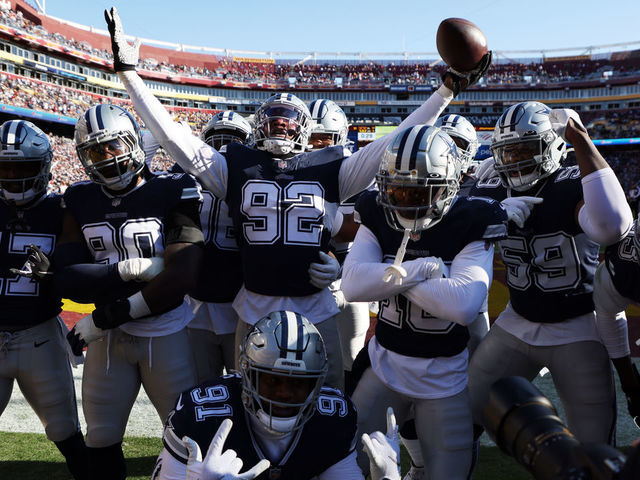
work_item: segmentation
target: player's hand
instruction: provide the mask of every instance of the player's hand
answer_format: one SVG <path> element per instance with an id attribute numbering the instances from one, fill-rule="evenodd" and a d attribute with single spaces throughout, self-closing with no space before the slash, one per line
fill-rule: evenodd
<path id="1" fill-rule="evenodd" d="M 523 228 L 525 222 L 530 215 L 532 209 L 535 205 L 543 202 L 544 199 L 530 196 L 521 196 L 519 197 L 512 197 L 506 198 L 500 202 L 503 207 L 506 211 L 509 221 L 513 221 L 518 227 Z"/>
<path id="2" fill-rule="evenodd" d="M 197 443 L 188 437 L 183 437 L 183 442 L 188 451 L 187 473 L 186 480 L 253 480 L 270 466 L 270 462 L 265 459 L 261 460 L 251 469 L 241 474 L 243 463 L 234 450 L 229 449 L 223 452 L 224 444 L 233 424 L 230 419 L 225 419 L 221 424 L 211 442 L 206 457 L 202 460 L 200 449 Z"/>
<path id="3" fill-rule="evenodd" d="M 452 90 L 455 96 L 461 91 L 476 83 L 485 75 L 492 63 L 492 51 L 488 51 L 478 63 L 474 69 L 468 72 L 461 72 L 449 67 L 442 76 L 442 81 L 448 88 Z"/>
<path id="4" fill-rule="evenodd" d="M 116 72 L 130 70 L 135 70 L 138 62 L 139 56 L 140 40 L 136 39 L 132 45 L 128 43 L 123 32 L 122 23 L 118 13 L 116 7 L 113 7 L 109 10 L 105 10 L 104 14 L 108 27 L 111 38 L 113 56 L 114 68 Z"/>
<path id="5" fill-rule="evenodd" d="M 123 281 L 149 282 L 164 269 L 164 259 L 161 257 L 154 257 L 150 258 L 134 258 L 118 262 L 117 266 L 119 275 Z"/>
<path id="6" fill-rule="evenodd" d="M 498 175 L 495 169 L 495 161 L 493 157 L 489 157 L 481 162 L 477 167 L 474 172 L 474 177 L 479 181 L 483 181 Z"/>
<path id="7" fill-rule="evenodd" d="M 577 112 L 571 109 L 552 109 L 549 115 L 552 128 L 566 143 L 567 141 L 567 130 L 579 130 L 585 133 L 587 132 Z M 570 120 L 574 120 L 571 123 Z"/>
<path id="8" fill-rule="evenodd" d="M 387 408 L 387 430 L 386 435 L 379 431 L 374 432 L 370 435 L 364 433 L 361 438 L 363 445 L 363 449 L 369 458 L 370 464 L 370 472 L 371 480 L 400 480 L 400 469 L 399 465 L 400 453 L 400 449 L 398 439 L 398 429 L 392 407 Z"/>
<path id="9" fill-rule="evenodd" d="M 72 349 L 73 355 L 81 355 L 84 348 L 88 344 L 107 335 L 108 331 L 99 328 L 95 325 L 92 314 L 89 314 L 79 320 L 71 331 L 67 335 L 67 339 Z"/>
<path id="10" fill-rule="evenodd" d="M 53 274 L 48 271 L 50 267 L 50 261 L 38 246 L 30 243 L 28 251 L 27 260 L 21 269 L 11 268 L 9 269 L 12 274 L 36 280 L 42 280 Z"/>
<path id="11" fill-rule="evenodd" d="M 322 263 L 311 263 L 308 272 L 310 279 L 310 283 L 316 287 L 322 289 L 328 287 L 332 282 L 336 280 L 340 272 L 340 263 L 333 257 L 324 252 L 320 251 L 319 255 Z"/>

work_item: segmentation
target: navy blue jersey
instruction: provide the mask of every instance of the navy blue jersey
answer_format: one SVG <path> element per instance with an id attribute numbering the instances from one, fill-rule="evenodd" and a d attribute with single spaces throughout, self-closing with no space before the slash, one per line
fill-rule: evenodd
<path id="1" fill-rule="evenodd" d="M 465 349 L 469 336 L 467 328 L 459 324 L 442 319 L 438 319 L 411 302 L 404 295 L 400 294 L 381 301 L 375 333 L 378 341 L 383 347 L 402 355 L 429 358 L 456 355 Z M 469 197 L 463 198 L 458 197 L 442 220 L 429 229 L 422 231 L 419 239 L 408 241 L 405 260 L 432 256 L 441 258 L 445 264 L 450 265 L 454 258 L 465 246 L 474 241 L 492 242 L 505 237 L 507 217 L 499 203 L 490 199 Z M 356 207 L 361 223 L 371 230 L 376 237 L 383 253 L 383 260 L 392 264 L 403 237 L 403 233 L 391 228 L 387 223 L 383 209 L 376 202 L 377 192 L 365 192 L 357 202 Z"/>
<path id="2" fill-rule="evenodd" d="M 459 197 L 464 197 L 469 196 L 471 190 L 475 184 L 476 180 L 473 176 L 467 174 L 463 174 L 460 181 L 460 188 L 458 194 Z"/>
<path id="3" fill-rule="evenodd" d="M 214 196 L 210 191 L 202 190 L 203 201 L 200 213 L 200 219 L 205 240 L 203 264 L 199 276 L 196 288 L 189 294 L 194 298 L 204 302 L 225 303 L 233 301 L 242 284 L 242 272 L 240 254 L 236 239 L 235 230 L 229 213 L 227 204 Z"/>
<path id="4" fill-rule="evenodd" d="M 624 238 L 615 244 L 608 246 L 605 251 L 605 264 L 616 290 L 623 296 L 636 302 L 640 302 L 640 274 L 639 253 L 636 248 L 633 241 L 634 232 L 633 230 Z"/>
<path id="5" fill-rule="evenodd" d="M 199 187 L 193 178 L 185 174 L 148 175 L 146 182 L 123 196 L 114 196 L 107 194 L 101 186 L 92 182 L 77 183 L 69 187 L 64 194 L 64 204 L 80 226 L 83 236 L 95 263 L 111 264 L 131 258 L 140 258 L 163 257 L 166 244 L 164 219 L 177 210 L 182 210 L 185 203 L 200 202 L 201 198 Z M 197 203 L 193 215 L 198 222 Z"/>
<path id="6" fill-rule="evenodd" d="M 29 328 L 56 316 L 61 311 L 62 299 L 55 293 L 52 282 L 39 282 L 9 273 L 10 268 L 22 268 L 26 261 L 29 244 L 35 244 L 50 258 L 54 251 L 57 235 L 61 233 L 63 212 L 60 195 L 47 195 L 28 208 L 24 209 L 10 207 L 4 202 L 0 202 L 0 223 L 2 227 L 0 235 L 0 330 L 15 330 Z"/>
<path id="7" fill-rule="evenodd" d="M 499 243 L 502 259 L 506 268 L 506 277 L 510 295 L 510 302 L 516 312 L 532 322 L 555 323 L 590 312 L 594 309 L 592 297 L 594 272 L 598 264 L 599 245 L 588 238 L 576 221 L 575 214 L 576 206 L 583 198 L 580 172 L 577 166 L 561 168 L 523 195 L 535 195 L 545 201 L 533 207 L 531 214 L 521 229 L 510 221 L 508 238 Z M 490 197 L 500 201 L 507 197 L 507 189 L 501 185 L 498 177 L 478 183 L 471 193 L 475 195 Z"/>
<path id="8" fill-rule="evenodd" d="M 167 419 L 163 439 L 164 447 L 180 462 L 187 464 L 187 453 L 181 439 L 186 435 L 197 442 L 202 452 L 206 452 L 213 437 L 224 419 L 229 418 L 234 422 L 223 449 L 233 449 L 247 467 L 255 465 L 259 460 L 266 458 L 257 442 L 242 402 L 241 377 L 236 374 L 222 377 L 204 383 L 181 395 L 174 410 Z M 350 400 L 338 390 L 322 387 L 315 413 L 296 434 L 281 460 L 271 462 L 271 467 L 260 475 L 257 479 L 300 480 L 311 479 L 348 456 L 355 448 L 357 424 L 355 408 Z"/>
<path id="9" fill-rule="evenodd" d="M 332 225 L 339 202 L 338 174 L 344 158 L 344 147 L 330 147 L 296 156 L 281 165 L 267 153 L 233 143 L 228 145 L 225 154 L 228 169 L 227 202 L 237 233 L 237 238 L 241 253 L 244 282 L 249 291 L 264 295 L 277 296 L 304 296 L 316 293 L 320 290 L 309 283 L 308 269 L 311 262 L 319 262 L 319 251 L 328 251 Z"/>

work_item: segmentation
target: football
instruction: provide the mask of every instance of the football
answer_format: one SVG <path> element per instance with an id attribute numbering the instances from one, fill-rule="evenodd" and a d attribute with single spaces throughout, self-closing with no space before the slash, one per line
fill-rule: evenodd
<path id="1" fill-rule="evenodd" d="M 436 41 L 438 52 L 445 63 L 454 69 L 461 72 L 466 72 L 471 71 L 488 51 L 488 46 L 486 38 L 482 31 L 473 23 L 465 19 L 459 18 L 449 18 L 442 21 L 439 26 L 437 32 Z"/>

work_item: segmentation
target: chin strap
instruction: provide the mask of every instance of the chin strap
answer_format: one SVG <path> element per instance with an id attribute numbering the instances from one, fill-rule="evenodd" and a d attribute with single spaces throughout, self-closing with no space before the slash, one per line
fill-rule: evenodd
<path id="1" fill-rule="evenodd" d="M 395 258 L 394 263 L 386 268 L 383 278 L 384 282 L 388 283 L 392 281 L 396 285 L 401 285 L 403 278 L 407 276 L 407 271 L 401 266 L 405 255 L 408 242 L 413 232 L 409 229 L 405 229 L 403 237 Z"/>

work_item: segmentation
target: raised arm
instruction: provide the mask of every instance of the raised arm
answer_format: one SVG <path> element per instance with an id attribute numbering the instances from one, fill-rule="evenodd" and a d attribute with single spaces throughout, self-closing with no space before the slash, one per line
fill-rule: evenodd
<path id="1" fill-rule="evenodd" d="M 126 89 L 130 97 L 136 111 L 156 140 L 185 171 L 197 177 L 201 184 L 219 198 L 226 198 L 227 170 L 225 158 L 211 146 L 206 144 L 196 136 L 187 131 L 171 118 L 170 114 L 146 86 L 135 70 L 138 60 L 139 42 L 131 45 L 126 41 L 119 16 L 115 7 L 105 12 L 105 16 L 111 37 L 114 60 L 114 68 Z"/>

